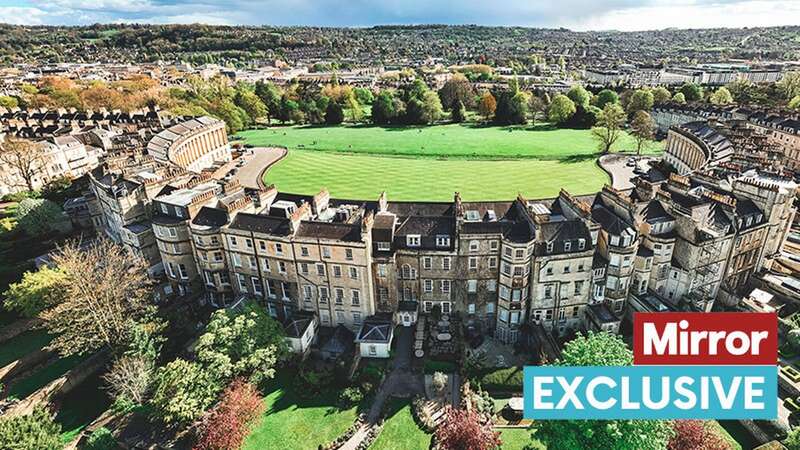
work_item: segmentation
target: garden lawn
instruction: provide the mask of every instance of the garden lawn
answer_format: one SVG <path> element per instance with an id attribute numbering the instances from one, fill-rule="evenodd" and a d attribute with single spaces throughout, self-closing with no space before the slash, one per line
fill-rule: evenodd
<path id="1" fill-rule="evenodd" d="M 246 450 L 276 449 L 289 450 L 302 450 L 315 449 L 321 444 L 328 443 L 346 431 L 353 423 L 357 415 L 357 406 L 342 411 L 337 408 L 337 399 L 335 394 L 322 394 L 306 401 L 298 397 L 289 386 L 292 378 L 280 376 L 271 382 L 265 400 L 267 410 L 255 425 L 242 448 Z"/>
<path id="2" fill-rule="evenodd" d="M 80 385 L 65 396 L 59 406 L 58 412 L 55 420 L 62 426 L 61 438 L 65 445 L 72 441 L 84 428 L 90 424 L 106 410 L 111 405 L 111 401 L 102 388 L 103 384 L 100 372 L 86 380 Z"/>
<path id="3" fill-rule="evenodd" d="M 86 356 L 72 356 L 65 358 L 61 358 L 50 364 L 35 371 L 26 377 L 14 383 L 9 389 L 8 396 L 19 399 L 23 399 L 49 383 L 63 375 L 86 359 Z"/>
<path id="4" fill-rule="evenodd" d="M 504 428 L 499 430 L 501 434 L 501 439 L 502 443 L 500 447 L 501 450 L 521 450 L 525 449 L 536 450 L 546 450 L 546 447 L 539 441 L 532 438 L 533 431 L 528 428 Z"/>
<path id="5" fill-rule="evenodd" d="M 450 124 L 446 125 L 416 127 L 412 126 L 383 127 L 362 125 L 328 126 L 290 126 L 242 131 L 237 135 L 253 146 L 284 146 L 291 149 L 308 149 L 318 151 L 424 157 L 448 157 L 490 159 L 511 159 L 528 158 L 553 160 L 597 154 L 598 144 L 588 129 L 558 129 L 545 124 L 534 126 L 479 126 L 475 124 Z M 625 132 L 612 151 L 635 151 L 635 140 Z M 648 152 L 660 152 L 663 148 L 663 143 L 651 143 Z"/>
<path id="6" fill-rule="evenodd" d="M 308 150 L 290 150 L 287 156 L 268 170 L 265 176 L 265 183 L 275 184 L 279 191 L 311 195 L 326 187 L 334 198 L 376 200 L 383 190 L 391 201 L 452 201 L 454 192 L 459 191 L 464 201 L 513 200 L 519 193 L 530 199 L 556 197 L 562 187 L 574 195 L 597 192 L 602 186 L 610 181 L 608 175 L 597 166 L 592 155 L 562 161 L 533 159 L 488 161 L 484 160 L 411 158 L 319 152 Z"/>
<path id="7" fill-rule="evenodd" d="M 411 411 L 411 402 L 407 399 L 392 398 L 389 405 L 387 417 L 381 432 L 373 443 L 369 448 L 371 450 L 395 450 L 418 449 L 427 449 L 430 447 L 431 435 L 420 429 L 414 420 Z"/>
<path id="8" fill-rule="evenodd" d="M 44 330 L 35 330 L 23 333 L 0 345 L 0 367 L 3 367 L 10 363 L 15 361 L 24 356 L 40 349 L 47 345 L 53 339 Z"/>

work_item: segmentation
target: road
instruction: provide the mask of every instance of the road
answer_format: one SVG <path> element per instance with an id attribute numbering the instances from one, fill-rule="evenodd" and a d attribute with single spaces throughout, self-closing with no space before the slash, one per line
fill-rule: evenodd
<path id="1" fill-rule="evenodd" d="M 633 184 L 630 180 L 636 176 L 634 173 L 634 167 L 630 167 L 626 165 L 627 161 L 631 156 L 630 154 L 609 154 L 600 156 L 599 163 L 601 167 L 611 174 L 612 178 L 612 186 L 616 189 L 621 190 L 625 190 L 633 188 Z M 638 159 L 639 167 L 645 170 L 648 168 L 647 161 L 655 158 L 643 156 Z"/>
<path id="2" fill-rule="evenodd" d="M 258 189 L 263 186 L 262 181 L 263 174 L 266 169 L 286 155 L 286 149 L 271 147 L 253 147 L 255 148 L 244 149 L 244 153 L 241 158 L 227 163 L 215 172 L 214 177 L 222 179 L 232 168 L 238 168 L 237 172 L 233 178 L 239 181 L 242 186 L 254 189 Z M 236 166 L 242 158 L 246 162 L 240 167 Z"/>

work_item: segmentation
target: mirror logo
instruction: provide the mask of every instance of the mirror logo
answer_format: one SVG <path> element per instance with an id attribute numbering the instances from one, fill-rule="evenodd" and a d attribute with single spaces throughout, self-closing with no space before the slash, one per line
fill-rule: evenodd
<path id="1" fill-rule="evenodd" d="M 777 315 L 770 313 L 635 313 L 634 318 L 634 366 L 604 367 L 529 366 L 524 369 L 524 397 L 525 417 L 532 419 L 775 419 L 777 415 Z"/>

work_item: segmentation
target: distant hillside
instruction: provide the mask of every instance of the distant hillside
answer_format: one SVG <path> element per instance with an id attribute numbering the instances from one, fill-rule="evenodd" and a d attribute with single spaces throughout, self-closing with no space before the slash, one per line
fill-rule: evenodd
<path id="1" fill-rule="evenodd" d="M 57 27 L 0 25 L 0 62 L 148 62 L 157 60 L 202 63 L 210 62 L 240 65 L 256 60 L 284 59 L 290 62 L 323 60 L 338 61 L 341 67 L 381 62 L 398 64 L 433 57 L 447 63 L 486 62 L 502 65 L 533 55 L 544 56 L 547 62 L 556 62 L 562 55 L 573 68 L 598 60 L 653 64 L 668 62 L 712 61 L 735 58 L 769 60 L 800 60 L 800 27 L 682 30 L 672 29 L 642 32 L 575 32 L 564 29 L 544 29 L 505 27 L 426 25 L 404 26 L 379 26 L 368 28 L 262 27 L 242 27 L 194 25 L 108 25 Z"/>

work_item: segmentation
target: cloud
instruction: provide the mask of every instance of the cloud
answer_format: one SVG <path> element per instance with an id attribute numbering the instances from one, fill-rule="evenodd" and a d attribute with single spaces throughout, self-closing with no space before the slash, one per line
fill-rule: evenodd
<path id="1" fill-rule="evenodd" d="M 800 24 L 800 2 L 787 0 L 508 0 L 501 2 L 478 0 L 231 0 L 217 2 L 210 0 L 28 0 L 28 5 L 4 4 L 20 0 L 0 0 L 0 21 L 33 24 L 87 24 L 98 22 L 178 23 L 298 25 L 341 26 L 369 26 L 379 24 L 427 23 L 505 25 L 545 27 L 567 27 L 578 30 L 599 29 L 639 30 L 643 29 L 754 26 Z"/>
<path id="2" fill-rule="evenodd" d="M 45 23 L 46 12 L 40 9 L 32 7 L 0 6 L 0 23 L 6 23 L 18 25 L 39 25 Z"/>

